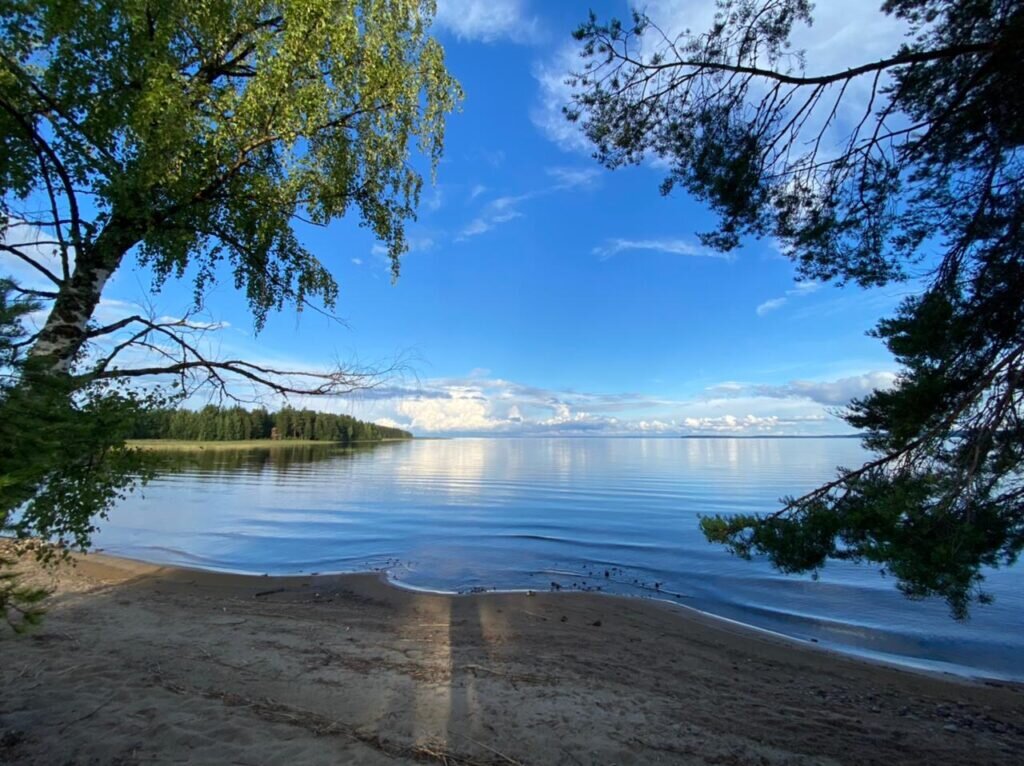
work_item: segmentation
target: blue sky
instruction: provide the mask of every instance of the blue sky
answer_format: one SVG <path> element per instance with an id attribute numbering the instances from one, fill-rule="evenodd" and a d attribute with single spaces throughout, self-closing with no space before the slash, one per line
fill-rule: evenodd
<path id="1" fill-rule="evenodd" d="M 896 367 L 883 346 L 864 333 L 908 291 L 906 285 L 873 291 L 794 282 L 794 269 L 771 242 L 752 241 L 729 259 L 702 249 L 695 235 L 715 224 L 708 211 L 681 191 L 662 198 L 657 189 L 663 174 L 652 163 L 612 172 L 599 168 L 575 129 L 558 112 L 565 98 L 564 74 L 574 61 L 570 34 L 592 5 L 601 17 L 628 15 L 628 4 L 489 0 L 440 0 L 436 31 L 448 53 L 449 66 L 467 93 L 460 113 L 452 116 L 436 186 L 426 188 L 399 281 L 393 285 L 379 247 L 355 221 L 342 220 L 325 229 L 299 229 L 304 241 L 334 272 L 342 289 L 337 311 L 346 321 L 344 328 L 312 312 L 274 314 L 259 337 L 228 276 L 206 296 L 204 317 L 225 324 L 216 342 L 225 353 L 314 367 L 339 361 L 384 366 L 401 359 L 405 370 L 373 391 L 332 401 L 296 402 L 410 428 L 418 434 L 521 434 L 840 433 L 849 430 L 830 413 L 854 396 L 891 383 Z M 809 72 L 869 60 L 895 49 L 901 29 L 867 4 L 822 2 L 815 28 L 798 39 L 807 48 Z M 103 309 L 112 315 L 152 299 L 159 314 L 179 315 L 190 306 L 191 284 L 171 282 L 152 298 L 148 273 L 126 268 L 109 284 Z M 705 27 L 713 10 L 713 0 L 661 1 L 644 6 L 664 28 Z"/>

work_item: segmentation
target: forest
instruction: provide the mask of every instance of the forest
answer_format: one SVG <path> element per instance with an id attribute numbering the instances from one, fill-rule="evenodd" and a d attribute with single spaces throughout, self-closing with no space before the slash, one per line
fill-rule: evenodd
<path id="1" fill-rule="evenodd" d="M 412 434 L 403 430 L 362 421 L 350 416 L 287 407 L 275 412 L 260 408 L 251 410 L 238 406 L 228 408 L 209 404 L 198 410 L 167 408 L 153 409 L 140 414 L 134 426 L 131 439 L 159 439 L 225 441 L 274 438 L 323 441 L 345 443 L 412 438 Z"/>

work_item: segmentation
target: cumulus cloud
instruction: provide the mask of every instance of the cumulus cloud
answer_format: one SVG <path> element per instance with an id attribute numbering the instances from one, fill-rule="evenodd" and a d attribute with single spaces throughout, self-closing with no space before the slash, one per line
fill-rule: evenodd
<path id="1" fill-rule="evenodd" d="M 631 251 L 653 251 L 677 255 L 707 257 L 731 260 L 731 255 L 706 248 L 681 239 L 653 239 L 635 240 L 619 238 L 609 240 L 604 244 L 595 248 L 591 251 L 602 260 L 607 260 L 622 252 Z"/>
<path id="2" fill-rule="evenodd" d="M 690 432 L 737 433 L 770 430 L 776 428 L 781 420 L 776 416 L 758 417 L 753 415 L 737 416 L 731 414 L 718 417 L 706 417 L 700 418 L 688 417 L 683 420 L 683 424 Z"/>
<path id="3" fill-rule="evenodd" d="M 502 420 L 491 415 L 488 401 L 475 397 L 458 397 L 402 400 L 397 403 L 397 412 L 404 416 L 408 427 L 416 431 L 432 433 L 441 432 L 492 431 L 502 424 Z"/>
<path id="4" fill-rule="evenodd" d="M 457 38 L 489 43 L 504 39 L 522 43 L 534 42 L 539 38 L 540 28 L 537 18 L 529 14 L 524 0 L 438 0 L 437 6 L 436 23 L 452 32 Z"/>
<path id="5" fill-rule="evenodd" d="M 464 377 L 431 379 L 413 386 L 379 387 L 351 399 L 348 407 L 362 408 L 357 417 L 391 423 L 419 434 L 472 435 L 621 435 L 674 436 L 691 434 L 806 435 L 849 432 L 849 428 L 828 408 L 843 404 L 877 386 L 892 385 L 892 373 L 874 372 L 832 381 L 796 381 L 780 386 L 727 382 L 708 389 L 700 397 L 676 399 L 631 392 L 592 392 L 545 388 L 494 377 L 485 370 L 475 370 Z"/>

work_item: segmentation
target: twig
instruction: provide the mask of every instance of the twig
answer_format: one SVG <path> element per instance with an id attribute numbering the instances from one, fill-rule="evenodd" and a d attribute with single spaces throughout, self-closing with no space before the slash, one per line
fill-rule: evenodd
<path id="1" fill-rule="evenodd" d="M 483 748 L 487 750 L 513 766 L 523 766 L 522 762 L 512 758 L 497 750 L 466 735 L 459 735 L 471 743 Z"/>
<path id="2" fill-rule="evenodd" d="M 67 723 L 58 730 L 59 733 L 63 733 L 66 729 L 91 717 L 97 713 L 112 700 L 116 693 L 116 690 L 106 697 L 98 706 L 88 713 Z"/>
<path id="3" fill-rule="evenodd" d="M 269 590 L 256 593 L 254 597 L 257 598 L 279 593 L 286 592 L 287 589 L 283 588 L 278 588 L 276 589 Z"/>

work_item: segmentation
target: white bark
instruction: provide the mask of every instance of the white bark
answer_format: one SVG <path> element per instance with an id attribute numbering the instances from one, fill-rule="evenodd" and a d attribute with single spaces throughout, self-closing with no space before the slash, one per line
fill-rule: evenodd
<path id="1" fill-rule="evenodd" d="M 30 352 L 30 356 L 38 358 L 48 357 L 54 360 L 50 370 L 59 373 L 70 373 L 73 361 L 82 344 L 88 322 L 113 271 L 105 269 L 95 269 L 89 274 L 75 274 L 70 283 L 54 305 L 38 338 Z"/>

